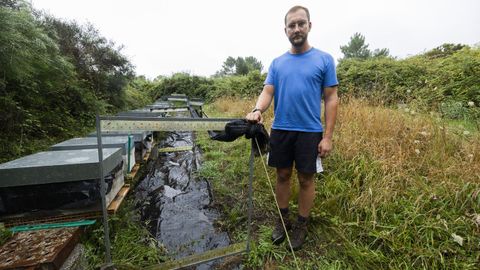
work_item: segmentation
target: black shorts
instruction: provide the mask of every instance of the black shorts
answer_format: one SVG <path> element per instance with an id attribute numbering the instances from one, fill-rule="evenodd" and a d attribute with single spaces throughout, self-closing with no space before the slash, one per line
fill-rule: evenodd
<path id="1" fill-rule="evenodd" d="M 317 171 L 316 164 L 318 153 L 318 145 L 323 136 L 323 132 L 311 132 L 289 131 L 272 129 L 270 137 L 270 151 L 268 161 L 268 166 L 279 168 L 285 168 L 292 167 L 294 161 L 297 171 L 304 173 L 314 173 Z"/>

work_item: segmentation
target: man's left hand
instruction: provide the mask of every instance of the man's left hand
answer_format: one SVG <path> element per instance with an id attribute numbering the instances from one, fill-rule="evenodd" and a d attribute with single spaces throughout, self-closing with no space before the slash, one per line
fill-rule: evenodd
<path id="1" fill-rule="evenodd" d="M 333 147 L 333 144 L 332 139 L 328 138 L 323 138 L 318 145 L 318 150 L 320 157 L 324 158 L 325 157 L 330 153 Z"/>

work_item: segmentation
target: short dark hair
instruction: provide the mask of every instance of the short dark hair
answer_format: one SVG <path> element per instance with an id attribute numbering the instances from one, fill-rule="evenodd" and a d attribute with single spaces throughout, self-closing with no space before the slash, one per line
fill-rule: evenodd
<path id="1" fill-rule="evenodd" d="M 309 23 L 310 21 L 310 15 L 309 11 L 306 7 L 300 6 L 296 5 L 298 6 L 295 6 L 289 9 L 287 13 L 286 14 L 284 20 L 286 25 L 287 15 L 294 12 L 295 12 L 300 9 L 303 9 L 306 13 L 308 21 Z"/>

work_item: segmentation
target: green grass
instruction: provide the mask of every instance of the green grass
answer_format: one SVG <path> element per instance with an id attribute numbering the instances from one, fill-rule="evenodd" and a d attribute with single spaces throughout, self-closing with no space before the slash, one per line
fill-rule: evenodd
<path id="1" fill-rule="evenodd" d="M 448 129 L 442 130 L 420 116 L 402 115 L 380 107 L 364 108 L 355 104 L 344 104 L 336 137 L 336 149 L 329 158 L 324 161 L 326 172 L 317 178 L 317 195 L 311 215 L 308 240 L 303 249 L 297 252 L 301 269 L 478 269 L 480 265 L 480 224 L 476 221 L 480 210 L 480 181 L 478 157 L 474 154 L 478 148 L 477 134 L 474 130 L 469 136 Z M 210 180 L 214 191 L 216 203 L 223 213 L 223 218 L 218 223 L 229 232 L 234 241 L 246 240 L 246 235 L 249 141 L 243 138 L 231 143 L 211 141 L 205 134 L 198 134 L 198 142 L 204 152 L 204 160 L 200 175 Z M 274 246 L 269 243 L 271 226 L 276 217 L 274 202 L 260 158 L 256 158 L 255 163 L 253 230 L 255 235 L 250 255 L 244 258 L 245 266 L 252 269 L 295 269 L 295 263 L 285 244 Z M 298 187 L 294 180 L 292 199 L 298 195 Z M 296 214 L 296 200 L 291 200 L 290 209 Z M 268 173 L 271 179 L 275 179 L 274 171 L 269 168 Z M 209 114 L 215 115 L 215 106 L 211 106 Z M 420 154 L 415 154 L 414 147 L 421 149 Z M 427 137 L 421 134 L 424 130 L 428 133 Z M 408 134 L 396 131 L 409 130 Z M 239 111 L 233 103 L 229 105 Z"/>
<path id="2" fill-rule="evenodd" d="M 13 235 L 13 233 L 4 226 L 3 223 L 0 223 L 0 246 L 1 246 L 9 240 Z"/>
<path id="3" fill-rule="evenodd" d="M 109 218 L 112 262 L 118 267 L 125 269 L 129 268 L 138 269 L 160 263 L 166 260 L 165 250 L 147 230 L 134 209 L 133 203 L 130 199 L 123 202 L 122 206 L 117 214 Z M 101 222 L 97 222 L 94 226 L 89 227 L 88 232 L 83 236 L 82 242 L 85 246 L 86 250 L 87 264 L 88 269 L 96 269 L 104 263 L 105 257 L 104 236 L 103 227 Z"/>

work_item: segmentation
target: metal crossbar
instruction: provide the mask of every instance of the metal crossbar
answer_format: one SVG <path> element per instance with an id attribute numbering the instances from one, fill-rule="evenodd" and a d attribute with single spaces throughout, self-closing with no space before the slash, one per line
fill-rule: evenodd
<path id="1" fill-rule="evenodd" d="M 100 126 L 103 131 L 198 131 L 219 130 L 223 130 L 228 122 L 239 119 L 223 118 L 169 118 L 147 117 L 117 116 L 102 116 Z"/>
<path id="2" fill-rule="evenodd" d="M 146 268 L 148 270 L 181 269 L 209 262 L 215 260 L 241 254 L 245 252 L 248 245 L 248 243 L 243 242 L 224 247 L 204 252 L 205 253 L 196 254 L 189 256 L 176 260 L 166 262 L 161 264 Z"/>
<path id="3" fill-rule="evenodd" d="M 100 169 L 102 166 L 102 143 L 101 132 L 106 131 L 196 131 L 223 130 L 228 122 L 239 119 L 217 118 L 169 118 L 147 117 L 119 116 L 99 116 L 97 113 L 97 134 Z M 219 259 L 239 254 L 250 251 L 251 231 L 251 223 L 253 208 L 253 190 L 252 186 L 253 178 L 253 162 L 254 156 L 252 147 L 249 164 L 250 165 L 249 176 L 248 223 L 247 241 L 212 250 L 199 254 L 193 255 L 177 261 L 168 262 L 167 264 L 154 266 L 148 269 L 177 269 L 185 267 L 192 266 Z M 101 191 L 103 216 L 104 234 L 104 238 L 106 253 L 106 265 L 111 265 L 110 243 L 108 227 L 108 222 L 105 201 L 105 184 L 103 174 L 101 174 Z"/>

